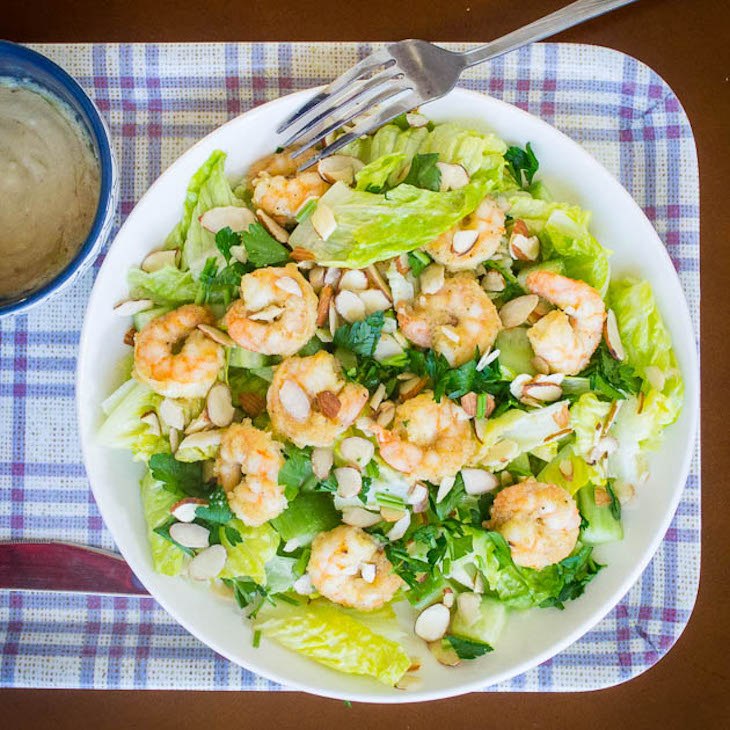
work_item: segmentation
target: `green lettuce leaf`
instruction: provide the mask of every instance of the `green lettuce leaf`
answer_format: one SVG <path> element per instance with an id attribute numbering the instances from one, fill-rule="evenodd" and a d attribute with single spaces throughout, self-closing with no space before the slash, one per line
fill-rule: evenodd
<path id="1" fill-rule="evenodd" d="M 480 173 L 461 189 L 445 192 L 435 192 L 401 184 L 383 195 L 351 189 L 341 181 L 333 185 L 320 200 L 333 211 L 337 227 L 325 242 L 315 232 L 310 218 L 299 225 L 290 238 L 290 246 L 298 246 L 312 251 L 321 265 L 359 268 L 415 249 L 427 244 L 475 209 L 487 193 L 494 188 L 497 178 L 494 173 Z"/>
<path id="2" fill-rule="evenodd" d="M 154 531 L 170 520 L 170 509 L 174 504 L 185 496 L 182 492 L 178 493 L 168 488 L 161 482 L 154 479 L 148 471 L 141 481 L 141 495 L 145 519 L 148 527 L 148 538 L 151 550 L 154 570 L 159 573 L 173 576 L 180 573 L 186 560 L 186 554 L 177 546 Z"/>
<path id="3" fill-rule="evenodd" d="M 279 537 L 275 530 L 267 524 L 257 527 L 248 527 L 238 519 L 233 519 L 227 524 L 240 534 L 242 539 L 234 545 L 229 539 L 224 527 L 220 527 L 220 542 L 226 548 L 227 556 L 226 562 L 219 577 L 226 578 L 248 577 L 260 585 L 266 585 L 266 564 L 275 556 L 279 541 Z"/>
<path id="4" fill-rule="evenodd" d="M 133 268 L 128 272 L 127 279 L 131 298 L 150 299 L 160 306 L 176 306 L 186 303 L 195 301 L 198 289 L 190 271 L 183 271 L 173 266 L 166 266 L 153 272 L 145 272 L 138 268 Z"/>
<path id="5" fill-rule="evenodd" d="M 378 193 L 383 192 L 388 186 L 389 178 L 394 174 L 402 170 L 408 157 L 403 153 L 394 153 L 381 156 L 363 167 L 356 175 L 356 190 Z"/>
<path id="6" fill-rule="evenodd" d="M 375 632 L 349 614 L 324 601 L 316 601 L 304 606 L 280 605 L 274 612 L 266 611 L 254 625 L 263 635 L 278 642 L 287 648 L 300 653 L 319 663 L 341 672 L 372 677 L 388 685 L 395 685 L 410 667 L 411 661 L 406 651 L 400 644 Z"/>

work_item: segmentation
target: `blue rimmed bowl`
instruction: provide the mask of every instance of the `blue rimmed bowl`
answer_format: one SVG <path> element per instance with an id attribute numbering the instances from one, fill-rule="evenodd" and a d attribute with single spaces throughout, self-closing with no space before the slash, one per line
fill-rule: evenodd
<path id="1" fill-rule="evenodd" d="M 0 79 L 31 85 L 59 100 L 71 110 L 77 121 L 86 134 L 98 161 L 100 169 L 100 194 L 96 212 L 89 232 L 71 261 L 51 279 L 38 288 L 15 298 L 0 299 L 0 317 L 21 313 L 44 301 L 69 285 L 91 264 L 108 237 L 111 230 L 118 200 L 119 186 L 118 170 L 108 128 L 104 119 L 93 102 L 76 80 L 60 67 L 41 54 L 20 45 L 0 40 Z"/>

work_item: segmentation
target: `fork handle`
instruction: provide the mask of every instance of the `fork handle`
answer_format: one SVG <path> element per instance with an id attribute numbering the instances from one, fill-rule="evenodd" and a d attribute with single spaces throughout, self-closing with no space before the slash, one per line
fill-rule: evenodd
<path id="1" fill-rule="evenodd" d="M 485 45 L 461 54 L 466 67 L 471 67 L 531 43 L 538 41 L 607 12 L 635 1 L 633 0 L 578 0 L 521 28 L 505 35 Z"/>

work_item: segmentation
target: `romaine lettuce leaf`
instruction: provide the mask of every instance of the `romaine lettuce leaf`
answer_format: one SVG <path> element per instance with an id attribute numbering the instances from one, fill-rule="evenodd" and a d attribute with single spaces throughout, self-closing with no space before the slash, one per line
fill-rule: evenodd
<path id="1" fill-rule="evenodd" d="M 377 158 L 361 169 L 356 175 L 356 190 L 372 192 L 382 192 L 388 184 L 390 177 L 402 170 L 408 157 L 403 153 L 391 153 Z"/>
<path id="2" fill-rule="evenodd" d="M 230 542 L 224 527 L 220 527 L 220 542 L 226 548 L 227 556 L 226 562 L 219 578 L 227 578 L 247 577 L 261 585 L 266 585 L 266 564 L 275 556 L 279 541 L 279 537 L 275 530 L 267 524 L 257 527 L 248 527 L 238 519 L 233 519 L 227 524 L 238 532 L 242 540 L 235 545 Z"/>
<path id="3" fill-rule="evenodd" d="M 183 271 L 173 266 L 166 266 L 153 272 L 145 272 L 138 268 L 129 269 L 127 280 L 131 297 L 150 299 L 160 306 L 175 306 L 195 301 L 198 289 L 190 271 Z"/>
<path id="4" fill-rule="evenodd" d="M 148 538 L 151 550 L 154 570 L 159 573 L 173 576 L 180 573 L 184 564 L 186 557 L 185 553 L 176 545 L 154 532 L 155 528 L 162 526 L 170 519 L 170 508 L 178 501 L 185 496 L 182 492 L 178 494 L 165 487 L 163 483 L 155 480 L 148 471 L 141 481 L 141 494 L 145 518 L 148 528 Z"/>
<path id="5" fill-rule="evenodd" d="M 376 633 L 346 612 L 322 600 L 303 605 L 291 606 L 282 604 L 274 611 L 263 611 L 255 626 L 263 635 L 330 668 L 346 673 L 373 677 L 387 685 L 395 685 L 410 667 L 411 661 L 405 649 L 398 643 Z"/>

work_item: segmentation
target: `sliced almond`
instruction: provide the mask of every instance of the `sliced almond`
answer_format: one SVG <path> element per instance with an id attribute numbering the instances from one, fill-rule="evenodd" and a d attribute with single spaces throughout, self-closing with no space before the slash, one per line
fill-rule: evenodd
<path id="1" fill-rule="evenodd" d="M 311 412 L 311 404 L 309 398 L 304 390 L 293 380 L 286 380 L 281 387 L 279 394 L 280 401 L 284 409 L 297 421 L 305 421 L 309 416 Z"/>
<path id="2" fill-rule="evenodd" d="M 562 429 L 567 428 L 569 424 L 570 420 L 570 414 L 567 402 L 558 410 L 552 414 L 552 417 L 557 426 Z"/>
<path id="3" fill-rule="evenodd" d="M 212 423 L 209 418 L 205 408 L 201 413 L 188 424 L 184 431 L 186 435 L 197 433 L 212 428 Z"/>
<path id="4" fill-rule="evenodd" d="M 456 190 L 462 188 L 468 184 L 470 180 L 467 170 L 460 164 L 437 162 L 436 166 L 439 170 L 441 174 L 440 185 L 440 191 Z"/>
<path id="5" fill-rule="evenodd" d="M 316 323 L 318 327 L 322 327 L 327 322 L 330 305 L 333 295 L 333 287 L 330 285 L 326 285 L 322 287 L 319 298 Z"/>
<path id="6" fill-rule="evenodd" d="M 199 218 L 200 224 L 208 231 L 215 233 L 227 227 L 236 232 L 242 232 L 248 230 L 251 224 L 255 223 L 256 219 L 253 213 L 247 208 L 236 206 L 223 206 L 210 209 L 204 213 Z"/>
<path id="7" fill-rule="evenodd" d="M 177 451 L 179 446 L 180 440 L 180 431 L 172 426 L 169 430 L 168 435 L 170 445 L 171 453 L 174 455 Z"/>
<path id="8" fill-rule="evenodd" d="M 390 401 L 386 401 L 380 406 L 376 420 L 376 423 L 383 428 L 388 428 L 393 423 L 395 415 L 395 404 Z"/>
<path id="9" fill-rule="evenodd" d="M 169 533 L 171 538 L 184 547 L 195 549 L 207 548 L 209 544 L 210 531 L 201 525 L 193 523 L 178 522 L 170 526 Z"/>
<path id="10" fill-rule="evenodd" d="M 477 394 L 473 392 L 469 392 L 460 398 L 460 404 L 462 408 L 469 416 L 473 418 L 476 414 L 477 404 Z"/>
<path id="11" fill-rule="evenodd" d="M 284 308 L 276 305 L 270 305 L 256 312 L 252 312 L 247 315 L 247 318 L 252 321 L 272 322 L 284 312 Z"/>
<path id="12" fill-rule="evenodd" d="M 506 281 L 503 275 L 498 271 L 493 269 L 489 269 L 482 280 L 484 289 L 488 292 L 502 292 L 506 287 Z"/>
<path id="13" fill-rule="evenodd" d="M 225 547 L 219 543 L 208 547 L 196 555 L 190 562 L 188 566 L 188 575 L 195 580 L 210 580 L 216 578 L 223 569 L 227 558 L 227 553 Z"/>
<path id="14" fill-rule="evenodd" d="M 533 367 L 538 373 L 548 375 L 546 374 L 550 374 L 550 364 L 540 356 L 536 356 L 532 358 L 531 363 Z"/>
<path id="15" fill-rule="evenodd" d="M 519 455 L 520 451 L 518 444 L 510 439 L 505 439 L 492 446 L 487 452 L 484 461 L 491 463 L 506 464 L 511 461 Z"/>
<path id="16" fill-rule="evenodd" d="M 622 361 L 626 358 L 625 350 L 622 343 L 615 314 L 613 310 L 609 309 L 606 314 L 606 318 L 604 322 L 604 339 L 611 355 L 617 360 Z"/>
<path id="17" fill-rule="evenodd" d="M 305 261 L 314 261 L 316 257 L 314 253 L 308 250 L 301 247 L 294 247 L 290 253 L 290 258 L 294 261 L 298 262 Z"/>
<path id="18" fill-rule="evenodd" d="M 403 401 L 408 400 L 416 396 L 425 388 L 428 383 L 428 378 L 424 377 L 415 377 L 403 383 L 400 388 L 400 397 Z"/>
<path id="19" fill-rule="evenodd" d="M 415 622 L 414 631 L 422 640 L 429 642 L 433 642 L 442 639 L 448 629 L 451 617 L 449 609 L 441 603 L 437 603 L 430 606 L 421 612 Z"/>
<path id="20" fill-rule="evenodd" d="M 335 298 L 335 306 L 339 314 L 349 323 L 364 319 L 366 315 L 366 311 L 364 303 L 354 292 L 347 290 L 341 290 Z"/>
<path id="21" fill-rule="evenodd" d="M 526 237 L 530 235 L 527 225 L 524 220 L 520 219 L 514 219 L 512 227 L 512 234 L 520 234 Z"/>
<path id="22" fill-rule="evenodd" d="M 334 462 L 334 450 L 330 447 L 317 447 L 312 450 L 312 469 L 314 474 L 318 479 L 323 480 L 329 476 Z"/>
<path id="23" fill-rule="evenodd" d="M 463 255 L 467 253 L 472 249 L 476 242 L 479 234 L 477 230 L 471 229 L 460 230 L 455 233 L 452 238 L 452 249 L 455 254 L 459 255 Z"/>
<path id="24" fill-rule="evenodd" d="M 155 251 L 149 254 L 142 262 L 140 268 L 144 271 L 150 273 L 157 271 L 168 266 L 176 267 L 177 263 L 177 257 L 180 250 L 176 249 L 172 249 Z"/>
<path id="25" fill-rule="evenodd" d="M 547 436 L 543 439 L 543 444 L 547 444 L 560 439 L 569 434 L 573 432 L 571 428 L 565 428 L 551 434 Z"/>
<path id="26" fill-rule="evenodd" d="M 490 472 L 482 469 L 474 468 L 462 468 L 461 473 L 466 493 L 470 495 L 480 495 L 491 491 L 499 486 L 499 480 Z"/>
<path id="27" fill-rule="evenodd" d="M 150 434 L 156 436 L 161 436 L 161 428 L 159 419 L 157 415 L 153 410 L 141 416 L 140 420 L 148 426 Z"/>
<path id="28" fill-rule="evenodd" d="M 411 519 L 411 515 L 409 511 L 405 511 L 399 519 L 395 523 L 393 527 L 386 533 L 386 537 L 391 541 L 401 540 L 410 526 Z"/>
<path id="29" fill-rule="evenodd" d="M 192 522 L 196 517 L 197 507 L 207 505 L 206 501 L 202 499 L 187 497 L 177 502 L 170 507 L 170 512 L 173 517 L 180 522 L 188 523 Z"/>
<path id="30" fill-rule="evenodd" d="M 430 652 L 439 664 L 449 667 L 454 667 L 459 665 L 462 661 L 452 646 L 440 639 L 440 640 L 429 642 L 428 645 Z"/>
<path id="31" fill-rule="evenodd" d="M 363 291 L 358 292 L 358 296 L 362 301 L 365 307 L 366 316 L 378 311 L 385 311 L 391 308 L 391 303 L 384 293 L 378 289 L 368 289 Z"/>
<path id="32" fill-rule="evenodd" d="M 427 126 L 429 122 L 428 118 L 421 114 L 416 112 L 411 112 L 406 114 L 406 120 L 409 126 L 414 128 L 418 128 L 422 127 Z"/>
<path id="33" fill-rule="evenodd" d="M 382 520 L 379 513 L 369 511 L 360 507 L 351 507 L 343 509 L 342 518 L 343 523 L 353 526 L 362 528 L 371 527 Z"/>
<path id="34" fill-rule="evenodd" d="M 256 209 L 256 214 L 264 227 L 273 238 L 279 242 L 285 244 L 289 242 L 289 233 L 277 222 L 264 211 L 260 209 Z"/>
<path id="35" fill-rule="evenodd" d="M 364 291 L 368 286 L 368 277 L 363 271 L 356 269 L 351 269 L 343 271 L 339 281 L 339 288 L 342 290 L 349 290 L 355 292 Z"/>
<path id="36" fill-rule="evenodd" d="M 324 286 L 324 282 L 325 268 L 320 266 L 315 266 L 309 271 L 308 278 L 310 284 L 316 293 L 319 293 Z"/>
<path id="37" fill-rule="evenodd" d="M 219 446 L 221 442 L 222 430 L 208 430 L 194 433 L 187 436 L 179 443 L 178 451 L 190 448 L 196 449 L 205 450 Z"/>
<path id="38" fill-rule="evenodd" d="M 420 483 L 415 483 L 409 491 L 407 499 L 408 504 L 413 505 L 419 505 L 428 499 L 429 492 L 427 487 Z"/>
<path id="39" fill-rule="evenodd" d="M 474 418 L 474 428 L 475 434 L 477 438 L 480 442 L 485 443 L 486 435 L 488 420 L 485 416 L 485 418 Z"/>
<path id="40" fill-rule="evenodd" d="M 455 595 L 453 589 L 446 587 L 443 592 L 442 603 L 449 609 L 453 607 L 455 599 Z"/>
<path id="41" fill-rule="evenodd" d="M 327 390 L 318 393 L 316 397 L 317 405 L 321 413 L 328 419 L 335 419 L 339 413 L 341 408 L 341 402 L 337 395 L 334 392 Z"/>
<path id="42" fill-rule="evenodd" d="M 206 324 L 199 324 L 198 329 L 205 334 L 208 338 L 221 345 L 228 348 L 237 346 L 235 342 L 228 334 L 217 328 Z"/>
<path id="43" fill-rule="evenodd" d="M 289 276 L 283 276 L 276 279 L 275 285 L 277 288 L 293 296 L 302 298 L 303 294 L 300 284 L 293 278 Z"/>
<path id="44" fill-rule="evenodd" d="M 567 481 L 572 481 L 574 474 L 574 467 L 573 463 L 571 459 L 564 459 L 560 461 L 558 467 L 560 472 Z"/>
<path id="45" fill-rule="evenodd" d="M 133 325 L 125 333 L 123 340 L 123 344 L 134 347 L 135 341 L 137 331 Z"/>
<path id="46" fill-rule="evenodd" d="M 342 269 L 335 267 L 328 267 L 325 272 L 324 279 L 324 285 L 330 285 L 336 287 L 338 284 L 342 275 Z"/>
<path id="47" fill-rule="evenodd" d="M 239 394 L 238 399 L 240 405 L 243 410 L 249 417 L 254 418 L 258 416 L 264 411 L 266 403 L 264 397 L 257 393 L 249 392 L 244 392 Z"/>
<path id="48" fill-rule="evenodd" d="M 537 305 L 539 300 L 538 296 L 533 294 L 520 296 L 505 303 L 498 312 L 504 328 L 510 328 L 519 326 L 525 323 L 530 315 Z"/>
<path id="49" fill-rule="evenodd" d="M 497 350 L 486 351 L 481 357 L 476 366 L 476 370 L 480 372 L 483 370 L 500 356 L 501 352 L 498 348 Z"/>
<path id="50" fill-rule="evenodd" d="M 609 431 L 615 422 L 617 416 L 624 402 L 625 401 L 613 401 L 603 424 L 601 435 L 605 436 Z"/>
<path id="51" fill-rule="evenodd" d="M 362 437 L 354 436 L 343 439 L 339 446 L 340 455 L 346 462 L 354 464 L 361 469 L 368 465 L 374 456 L 375 448 L 372 442 Z"/>
<path id="52" fill-rule="evenodd" d="M 168 428 L 172 428 L 182 431 L 185 427 L 185 410 L 179 402 L 173 399 L 168 398 L 164 398 L 158 407 L 158 415 Z"/>
<path id="53" fill-rule="evenodd" d="M 532 381 L 525 384 L 522 388 L 523 397 L 528 397 L 541 402 L 551 402 L 559 400 L 562 396 L 563 392 L 561 387 L 553 383 L 538 382 Z"/>
<path id="54" fill-rule="evenodd" d="M 455 476 L 446 476 L 441 479 L 437 493 L 436 498 L 436 503 L 439 504 L 444 500 L 453 487 L 455 483 Z"/>
<path id="55" fill-rule="evenodd" d="M 324 241 L 328 240 L 337 228 L 337 223 L 332 209 L 324 203 L 320 201 L 311 215 L 309 219 L 317 235 Z"/>
<path id="56" fill-rule="evenodd" d="M 212 423 L 219 428 L 224 428 L 232 423 L 235 411 L 232 403 L 231 392 L 228 386 L 224 383 L 217 383 L 209 390 L 206 400 L 208 415 Z"/>
<path id="57" fill-rule="evenodd" d="M 130 299 L 121 302 L 114 306 L 113 310 L 116 315 L 125 317 L 132 316 L 141 312 L 146 311 L 154 307 L 155 303 L 149 299 Z"/>
<path id="58" fill-rule="evenodd" d="M 384 383 L 380 383 L 376 389 L 373 395 L 370 400 L 370 406 L 373 410 L 377 410 L 382 402 L 386 395 L 386 388 Z"/>
<path id="59" fill-rule="evenodd" d="M 421 291 L 425 294 L 434 294 L 441 290 L 445 281 L 445 271 L 444 266 L 437 264 L 431 264 L 422 271 L 420 278 Z"/>
<path id="60" fill-rule="evenodd" d="M 460 341 L 460 337 L 457 332 L 455 332 L 453 328 L 449 326 L 441 326 L 440 330 L 443 335 L 452 342 L 458 344 Z"/>
<path id="61" fill-rule="evenodd" d="M 372 584 L 375 579 L 377 570 L 376 569 L 376 565 L 373 563 L 363 563 L 360 567 L 360 573 L 363 580 L 367 583 Z"/>
<path id="62" fill-rule="evenodd" d="M 365 269 L 366 274 L 374 287 L 378 289 L 392 302 L 392 293 L 389 285 L 375 264 L 372 264 Z"/>
<path id="63" fill-rule="evenodd" d="M 392 523 L 395 523 L 403 517 L 406 512 L 404 509 L 400 509 L 384 506 L 380 510 L 381 516 L 384 521 Z"/>
<path id="64" fill-rule="evenodd" d="M 330 302 L 328 316 L 328 322 L 330 333 L 333 338 L 338 326 L 338 315 L 334 300 L 333 298 Z"/>
<path id="65" fill-rule="evenodd" d="M 363 162 L 354 156 L 334 154 L 320 160 L 317 166 L 318 172 L 322 179 L 329 183 L 342 182 L 349 186 L 354 182 L 356 173 L 364 166 Z"/>
<path id="66" fill-rule="evenodd" d="M 358 469 L 351 467 L 342 467 L 334 469 L 334 475 L 338 485 L 337 490 L 337 494 L 343 498 L 350 498 L 356 496 L 362 490 L 362 476 Z"/>
<path id="67" fill-rule="evenodd" d="M 509 252 L 511 257 L 515 260 L 530 262 L 536 261 L 540 253 L 540 243 L 537 236 L 526 236 L 522 234 L 513 232 L 509 241 Z"/>

